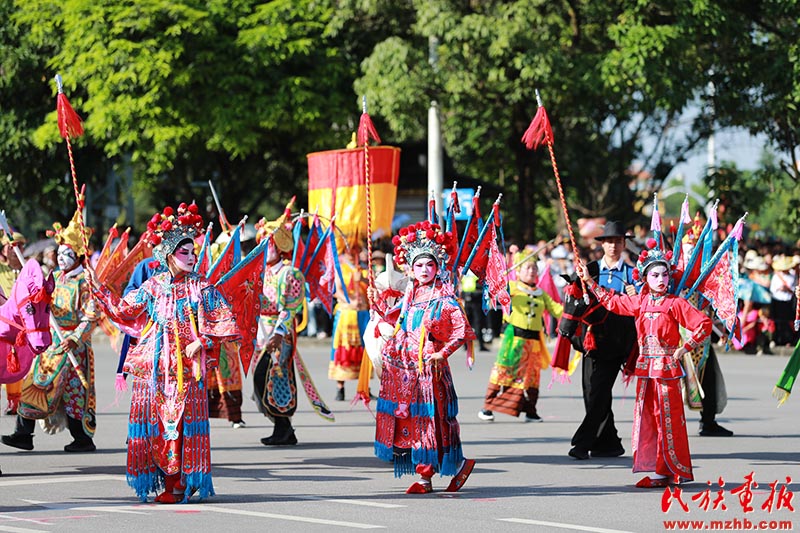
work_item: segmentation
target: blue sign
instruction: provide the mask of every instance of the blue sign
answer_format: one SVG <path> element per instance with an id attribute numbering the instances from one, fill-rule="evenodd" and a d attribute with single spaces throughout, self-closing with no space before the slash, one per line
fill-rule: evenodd
<path id="1" fill-rule="evenodd" d="M 471 188 L 457 188 L 456 191 L 461 212 L 455 214 L 455 220 L 467 221 L 472 212 L 472 199 L 475 193 L 475 190 Z M 445 214 L 449 210 L 451 202 L 451 189 L 443 193 L 443 204 L 445 207 Z"/>

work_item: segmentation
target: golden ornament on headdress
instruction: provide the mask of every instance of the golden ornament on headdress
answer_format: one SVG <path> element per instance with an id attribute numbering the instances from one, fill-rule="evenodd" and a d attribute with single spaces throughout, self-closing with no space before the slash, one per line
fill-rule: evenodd
<path id="1" fill-rule="evenodd" d="M 291 251 L 294 246 L 293 236 L 291 230 L 291 208 L 294 202 L 295 198 L 293 197 L 286 206 L 283 213 L 276 220 L 270 221 L 263 218 L 255 224 L 256 232 L 256 242 L 259 243 L 265 238 L 272 235 L 273 242 L 279 251 L 285 253 Z"/>
<path id="2" fill-rule="evenodd" d="M 80 213 L 77 209 L 66 228 L 58 222 L 53 224 L 54 230 L 48 230 L 47 234 L 53 237 L 57 244 L 68 246 L 73 249 L 78 256 L 85 256 L 87 252 L 85 244 L 89 239 L 93 231 L 91 228 L 83 228 L 84 233 L 82 236 L 81 231 Z"/>

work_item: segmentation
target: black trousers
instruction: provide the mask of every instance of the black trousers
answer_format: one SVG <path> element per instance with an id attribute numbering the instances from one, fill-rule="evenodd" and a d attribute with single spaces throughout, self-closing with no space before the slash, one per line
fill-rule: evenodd
<path id="1" fill-rule="evenodd" d="M 620 371 L 624 356 L 614 356 L 596 350 L 584 357 L 582 364 L 582 381 L 584 404 L 586 413 L 584 419 L 572 438 L 571 444 L 575 447 L 585 451 L 612 451 L 620 448 L 622 444 L 615 426 L 612 408 L 612 389 Z"/>
<path id="2" fill-rule="evenodd" d="M 702 401 L 701 422 L 705 424 L 709 424 L 714 422 L 718 407 L 717 396 L 717 383 L 716 374 L 718 366 L 718 361 L 713 344 L 709 348 L 709 353 L 706 362 L 704 366 L 700 383 L 704 393 L 704 397 Z"/>

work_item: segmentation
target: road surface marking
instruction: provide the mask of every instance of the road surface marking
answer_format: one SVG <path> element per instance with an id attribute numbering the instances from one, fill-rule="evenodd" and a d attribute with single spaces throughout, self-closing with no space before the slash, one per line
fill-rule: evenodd
<path id="1" fill-rule="evenodd" d="M 53 478 L 40 478 L 14 479 L 9 479 L 0 481 L 0 487 L 5 487 L 29 485 L 35 485 L 59 483 L 68 483 L 102 481 L 126 481 L 125 476 L 115 475 L 84 475 L 76 474 L 68 476 Z"/>
<path id="2" fill-rule="evenodd" d="M 555 522 L 535 520 L 511 518 L 507 518 L 505 519 L 497 519 L 500 521 L 523 524 L 530 525 L 538 525 L 571 530 L 592 532 L 593 533 L 633 533 L 626 531 L 577 525 Z"/>
<path id="3" fill-rule="evenodd" d="M 0 532 L 19 533 L 45 533 L 47 530 L 30 529 L 26 528 L 21 528 L 10 526 L 6 526 L 0 525 Z"/>
<path id="4" fill-rule="evenodd" d="M 336 499 L 328 499 L 320 498 L 321 500 L 329 502 L 345 504 L 375 507 L 391 509 L 392 508 L 402 508 L 407 507 L 406 505 L 385 503 L 360 500 Z"/>

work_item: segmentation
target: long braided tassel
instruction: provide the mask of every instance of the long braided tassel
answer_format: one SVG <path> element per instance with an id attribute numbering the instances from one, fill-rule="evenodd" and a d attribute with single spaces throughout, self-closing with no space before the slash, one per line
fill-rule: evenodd
<path id="1" fill-rule="evenodd" d="M 372 257 L 372 244 L 371 240 L 372 224 L 371 191 L 371 184 L 369 154 L 369 141 L 371 136 L 377 143 L 381 142 L 370 117 L 367 112 L 366 96 L 362 96 L 362 114 L 360 118 L 357 138 L 358 144 L 363 145 L 364 149 L 365 183 L 367 224 L 366 242 L 369 261 Z M 362 359 L 357 391 L 354 402 L 360 399 L 369 410 L 370 397 L 369 388 L 369 380 L 372 373 L 372 366 L 371 361 L 365 353 Z M 368 270 L 368 285 L 371 290 L 375 288 L 374 274 L 370 263 Z M 369 301 L 370 313 L 372 313 L 372 303 Z"/>
<path id="2" fill-rule="evenodd" d="M 370 138 L 374 139 L 377 143 L 381 142 L 380 138 L 370 117 L 367 112 L 366 96 L 362 96 L 362 114 L 360 118 L 357 138 L 358 144 L 363 145 L 364 149 L 365 180 L 366 200 L 367 228 L 367 246 L 368 256 L 371 260 L 372 254 L 371 231 L 372 214 L 371 201 L 371 184 L 369 154 L 369 142 Z M 368 270 L 368 283 L 370 288 L 374 288 L 374 275 L 371 267 Z"/>
<path id="3" fill-rule="evenodd" d="M 568 231 L 576 265 L 579 258 L 579 250 L 576 244 L 574 234 L 569 216 L 562 184 L 553 147 L 553 137 L 552 128 L 545 108 L 543 104 L 538 90 L 535 90 L 538 108 L 535 116 L 522 138 L 522 142 L 525 143 L 528 149 L 535 149 L 543 144 L 547 145 L 552 166 L 557 185 L 560 202 Z M 585 299 L 588 304 L 588 294 L 586 286 L 583 279 L 579 278 Z"/>
<path id="4" fill-rule="evenodd" d="M 65 139 L 67 145 L 69 162 L 74 193 L 77 205 L 79 226 L 83 243 L 86 250 L 88 250 L 88 239 L 86 235 L 85 226 L 83 215 L 85 186 L 79 190 L 72 146 L 71 142 L 71 138 L 76 138 L 82 135 L 84 131 L 81 118 L 72 107 L 63 91 L 63 83 L 60 75 L 56 75 L 55 79 L 57 86 L 57 116 L 60 135 Z"/>
<path id="5" fill-rule="evenodd" d="M 795 315 L 794 326 L 795 331 L 800 331 L 800 298 L 796 298 L 797 302 Z"/>

